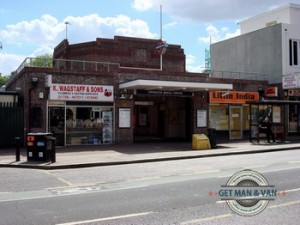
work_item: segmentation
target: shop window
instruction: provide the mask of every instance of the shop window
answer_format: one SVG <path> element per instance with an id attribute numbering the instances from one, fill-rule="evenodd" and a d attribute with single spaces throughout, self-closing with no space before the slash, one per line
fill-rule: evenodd
<path id="1" fill-rule="evenodd" d="M 297 132 L 298 124 L 298 106 L 296 105 L 289 105 L 289 122 L 288 129 L 289 127 L 289 132 Z"/>
<path id="2" fill-rule="evenodd" d="M 228 105 L 226 104 L 222 104 L 220 105 L 210 105 L 209 126 L 211 128 L 213 128 L 219 130 L 228 130 L 228 118 L 229 114 Z"/>
<path id="3" fill-rule="evenodd" d="M 40 107 L 32 107 L 30 113 L 30 127 L 33 128 L 41 128 L 42 126 L 42 108 Z"/>
<path id="4" fill-rule="evenodd" d="M 94 107 L 70 106 L 66 108 L 66 145 L 79 145 L 83 144 L 94 145 L 112 143 L 113 139 L 113 107 L 100 107 L 96 106 Z"/>

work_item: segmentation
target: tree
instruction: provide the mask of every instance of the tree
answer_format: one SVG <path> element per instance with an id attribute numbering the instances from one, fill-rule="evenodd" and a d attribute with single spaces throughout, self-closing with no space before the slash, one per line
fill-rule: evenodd
<path id="1" fill-rule="evenodd" d="M 36 57 L 31 60 L 30 65 L 36 67 L 52 67 L 53 65 L 53 56 L 50 54 L 43 54 L 45 55 L 41 55 Z"/>
<path id="2" fill-rule="evenodd" d="M 6 83 L 9 77 L 7 76 L 1 76 L 0 74 L 0 87 Z"/>

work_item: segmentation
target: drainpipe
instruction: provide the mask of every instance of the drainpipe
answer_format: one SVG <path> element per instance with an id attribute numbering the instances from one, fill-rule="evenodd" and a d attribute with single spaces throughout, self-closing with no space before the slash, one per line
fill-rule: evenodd
<path id="1" fill-rule="evenodd" d="M 28 102 L 28 123 L 29 121 L 28 126 L 28 132 L 31 132 L 31 93 L 33 89 L 37 86 L 38 82 L 38 78 L 36 77 L 32 77 L 31 80 L 31 88 L 29 89 Z"/>

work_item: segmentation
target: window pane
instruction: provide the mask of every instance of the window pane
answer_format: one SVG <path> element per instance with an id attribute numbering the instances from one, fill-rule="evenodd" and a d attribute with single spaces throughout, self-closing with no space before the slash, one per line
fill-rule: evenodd
<path id="1" fill-rule="evenodd" d="M 298 65 L 298 42 L 297 41 L 293 41 L 293 58 L 294 62 L 293 63 L 294 65 Z"/>

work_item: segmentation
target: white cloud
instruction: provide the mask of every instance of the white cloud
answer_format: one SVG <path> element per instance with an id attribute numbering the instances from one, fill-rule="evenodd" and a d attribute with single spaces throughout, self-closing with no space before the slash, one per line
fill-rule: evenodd
<path id="1" fill-rule="evenodd" d="M 0 54 L 0 73 L 3 75 L 10 75 L 11 72 L 16 70 L 21 64 L 25 59 L 25 56 L 20 55 L 8 54 Z"/>
<path id="2" fill-rule="evenodd" d="M 16 24 L 8 25 L 5 30 L 0 31 L 0 37 L 8 43 L 15 44 L 17 45 L 21 43 L 33 43 L 38 46 L 43 45 L 46 41 L 46 43 L 50 42 L 56 38 L 59 33 L 64 29 L 59 23 L 57 19 L 49 15 L 44 15 L 40 18 L 29 21 L 22 21 Z"/>
<path id="3" fill-rule="evenodd" d="M 240 29 L 237 29 L 231 33 L 227 27 L 223 27 L 220 29 L 219 29 L 212 25 L 208 25 L 206 29 L 207 33 L 207 36 L 200 37 L 198 38 L 199 42 L 201 42 L 205 44 L 208 44 L 217 42 L 234 37 L 240 35 Z"/>
<path id="4" fill-rule="evenodd" d="M 47 46 L 45 46 L 43 47 L 38 48 L 32 53 L 32 57 L 35 57 L 47 54 L 51 54 L 52 56 L 53 52 L 53 49 Z"/>
<path id="5" fill-rule="evenodd" d="M 88 41 L 94 41 L 98 37 L 112 38 L 114 35 L 127 36 L 149 38 L 158 38 L 157 34 L 151 32 L 147 22 L 139 19 L 131 19 L 130 17 L 123 15 L 118 15 L 114 17 L 102 17 L 97 14 L 92 14 L 80 17 L 69 16 L 61 21 L 50 15 L 46 14 L 37 19 L 26 21 L 22 21 L 15 24 L 6 25 L 5 29 L 0 31 L 0 39 L 7 47 L 8 50 L 10 46 L 16 46 L 25 49 L 31 48 L 30 54 L 24 57 L 11 54 L 10 55 L 4 54 L 1 55 L 1 62 L 10 62 L 0 64 L 0 72 L 4 74 L 8 74 L 19 66 L 21 61 L 20 58 L 25 59 L 25 57 L 41 55 L 47 53 L 53 53 L 53 48 L 66 37 L 66 20 L 70 23 L 67 28 L 68 39 L 71 44 Z M 4 50 L 3 48 L 1 54 Z"/>
<path id="6" fill-rule="evenodd" d="M 198 72 L 198 73 L 203 71 L 204 70 L 204 66 L 197 63 L 197 59 L 194 55 L 188 54 L 186 57 L 186 70 L 189 72 Z"/>
<path id="7" fill-rule="evenodd" d="M 256 15 L 277 7 L 290 3 L 290 0 L 263 0 L 265 1 L 257 0 L 246 1 L 240 0 L 212 0 L 208 1 L 190 0 L 184 0 L 186 1 L 178 0 L 133 0 L 133 7 L 138 10 L 148 10 L 153 8 L 158 10 L 160 3 L 163 7 L 163 12 L 167 13 L 172 17 L 177 19 L 186 20 L 192 21 L 196 23 L 203 22 L 211 22 L 223 20 L 239 20 Z M 299 0 L 294 0 L 294 3 L 299 3 Z"/>
<path id="8" fill-rule="evenodd" d="M 153 1 L 151 0 L 134 0 L 132 4 L 132 7 L 139 11 L 144 11 L 152 8 L 153 6 Z"/>
<path id="9" fill-rule="evenodd" d="M 95 37 L 102 37 L 111 38 L 115 35 L 126 36 L 142 37 L 147 38 L 153 38 L 157 37 L 157 34 L 151 33 L 148 25 L 145 21 L 138 19 L 134 20 L 127 16 L 123 15 L 118 15 L 115 17 L 102 17 L 97 14 L 92 14 L 80 17 L 76 17 L 70 16 L 64 19 L 70 23 L 70 25 L 68 28 L 68 39 L 72 42 L 77 42 L 90 41 L 95 39 Z"/>
<path id="10" fill-rule="evenodd" d="M 163 26 L 166 30 L 167 29 L 177 26 L 179 24 L 176 22 L 172 22 L 170 23 L 166 24 Z"/>
<path id="11" fill-rule="evenodd" d="M 138 37 L 153 38 L 157 37 L 157 34 L 151 33 L 147 22 L 138 19 L 132 20 L 129 16 L 119 15 L 115 17 L 102 17 L 97 14 L 91 14 L 80 17 L 69 16 L 62 21 L 59 21 L 54 17 L 50 15 L 44 15 L 40 18 L 29 21 L 22 21 L 16 24 L 7 25 L 5 30 L 0 31 L 0 36 L 1 40 L 11 44 L 18 45 L 21 43 L 26 43 L 33 44 L 37 46 L 47 46 L 53 47 L 63 39 L 65 38 L 65 34 L 66 26 L 65 21 L 69 21 L 68 30 L 68 38 L 71 41 L 90 41 L 95 39 L 95 37 L 111 37 L 115 35 L 122 35 Z"/>

